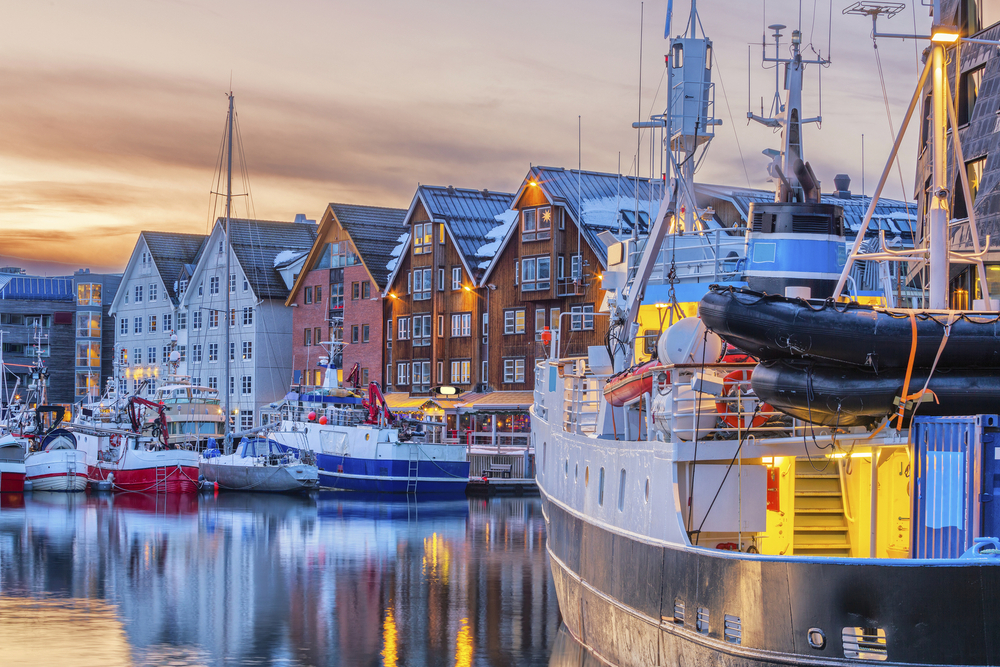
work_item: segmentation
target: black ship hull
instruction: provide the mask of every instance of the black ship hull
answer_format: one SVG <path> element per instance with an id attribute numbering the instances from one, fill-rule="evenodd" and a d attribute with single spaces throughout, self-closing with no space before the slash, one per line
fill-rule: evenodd
<path id="1" fill-rule="evenodd" d="M 607 663 L 624 667 L 635 665 L 693 666 L 844 665 L 873 660 L 889 665 L 1000 665 L 1000 560 L 873 560 L 763 556 L 657 544 L 605 528 L 543 494 L 549 552 L 562 617 L 571 635 Z"/>

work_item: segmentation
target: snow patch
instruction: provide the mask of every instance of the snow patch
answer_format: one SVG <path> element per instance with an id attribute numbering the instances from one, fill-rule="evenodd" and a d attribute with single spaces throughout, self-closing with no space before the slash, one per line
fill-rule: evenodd
<path id="1" fill-rule="evenodd" d="M 619 225 L 619 211 L 634 211 L 636 202 L 634 198 L 603 197 L 596 199 L 587 199 L 582 201 L 582 219 L 585 226 L 593 228 L 617 229 Z M 659 201 L 639 199 L 638 204 L 639 212 L 646 212 L 651 220 L 655 219 L 659 206 Z M 623 219 L 621 223 L 624 230 L 630 227 L 627 222 Z"/>
<path id="2" fill-rule="evenodd" d="M 395 270 L 402 254 L 408 245 L 409 237 L 409 233 L 403 232 L 397 239 L 397 244 L 393 249 L 390 254 L 393 259 L 389 260 L 386 268 L 390 273 Z"/>
<path id="3" fill-rule="evenodd" d="M 476 257 L 487 258 L 483 261 L 479 262 L 478 267 L 483 269 L 487 268 L 491 260 L 496 256 L 504 239 L 512 227 L 518 219 L 519 214 L 517 210 L 508 209 L 494 217 L 500 224 L 489 231 L 484 237 L 490 241 L 488 243 L 478 248 L 475 254 Z"/>
<path id="4" fill-rule="evenodd" d="M 289 263 L 309 253 L 299 250 L 283 250 L 274 257 L 273 263 L 273 267 L 277 268 Z"/>

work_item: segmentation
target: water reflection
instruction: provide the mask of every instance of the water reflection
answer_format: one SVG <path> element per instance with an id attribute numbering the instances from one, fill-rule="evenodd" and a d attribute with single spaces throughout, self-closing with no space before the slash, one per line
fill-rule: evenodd
<path id="1" fill-rule="evenodd" d="M 0 507 L 0 639 L 4 665 L 159 665 L 271 664 L 310 665 L 547 665 L 560 620 L 544 547 L 544 527 L 538 499 L 451 500 L 368 497 L 352 494 L 322 494 L 313 498 L 225 494 L 216 497 L 55 494 L 36 493 Z"/>

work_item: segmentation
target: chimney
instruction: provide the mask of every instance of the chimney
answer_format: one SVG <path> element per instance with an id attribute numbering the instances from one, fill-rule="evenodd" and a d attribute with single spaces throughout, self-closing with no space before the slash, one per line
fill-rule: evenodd
<path id="1" fill-rule="evenodd" d="M 834 183 L 837 190 L 833 193 L 835 197 L 843 199 L 851 199 L 851 193 L 849 189 L 851 178 L 846 174 L 837 174 L 834 179 Z"/>

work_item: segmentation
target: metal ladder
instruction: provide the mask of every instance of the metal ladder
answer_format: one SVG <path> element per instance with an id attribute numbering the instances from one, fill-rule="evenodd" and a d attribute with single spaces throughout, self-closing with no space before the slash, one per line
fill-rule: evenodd
<path id="1" fill-rule="evenodd" d="M 407 482 L 406 493 L 415 493 L 417 489 L 418 475 L 419 449 L 415 444 L 409 445 Z"/>
<path id="2" fill-rule="evenodd" d="M 155 469 L 155 493 L 167 492 L 166 486 L 168 477 L 167 466 L 157 466 Z"/>

